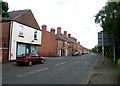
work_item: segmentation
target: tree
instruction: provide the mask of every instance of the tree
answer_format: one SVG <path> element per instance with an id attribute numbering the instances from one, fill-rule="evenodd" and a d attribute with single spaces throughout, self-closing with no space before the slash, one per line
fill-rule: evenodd
<path id="1" fill-rule="evenodd" d="M 98 46 L 96 45 L 93 49 L 92 47 L 92 52 L 97 53 L 98 51 Z"/>
<path id="2" fill-rule="evenodd" d="M 95 23 L 100 24 L 100 25 L 103 29 L 103 31 L 107 33 L 112 41 L 113 41 L 113 45 L 114 45 L 116 50 L 116 54 L 117 60 L 119 56 L 120 58 L 120 54 L 117 52 L 120 52 L 120 34 L 119 36 L 120 32 L 120 2 L 107 2 L 105 6 L 99 11 L 100 12 L 96 14 L 95 19 Z"/>
<path id="3" fill-rule="evenodd" d="M 0 4 L 0 8 L 2 13 L 2 17 L 5 18 L 5 17 L 9 17 L 8 8 L 9 10 L 8 3 L 7 2 L 1 1 Z"/>

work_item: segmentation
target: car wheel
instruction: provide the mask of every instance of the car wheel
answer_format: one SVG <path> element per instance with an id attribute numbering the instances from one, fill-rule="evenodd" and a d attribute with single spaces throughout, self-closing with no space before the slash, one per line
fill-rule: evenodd
<path id="1" fill-rule="evenodd" d="M 29 61 L 29 64 L 27 65 L 32 66 L 32 61 Z"/>
<path id="2" fill-rule="evenodd" d="M 41 64 L 45 63 L 44 62 L 43 58 L 41 61 Z"/>

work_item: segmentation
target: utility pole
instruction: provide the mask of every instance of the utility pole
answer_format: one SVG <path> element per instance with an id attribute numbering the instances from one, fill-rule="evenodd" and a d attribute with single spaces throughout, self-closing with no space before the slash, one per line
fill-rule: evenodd
<path id="1" fill-rule="evenodd" d="M 104 65 L 104 40 L 103 31 L 102 34 L 102 62 Z"/>
<path id="2" fill-rule="evenodd" d="M 113 49 L 114 59 L 114 63 L 116 59 L 115 58 L 115 45 L 113 45 Z"/>
<path id="3" fill-rule="evenodd" d="M 115 53 L 115 39 L 113 42 L 113 51 L 114 59 L 113 59 L 115 63 L 116 58 Z"/>

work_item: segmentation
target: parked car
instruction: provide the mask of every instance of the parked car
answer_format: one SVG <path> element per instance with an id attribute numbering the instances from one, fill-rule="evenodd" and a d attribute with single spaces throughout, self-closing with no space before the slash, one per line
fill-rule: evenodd
<path id="1" fill-rule="evenodd" d="M 43 64 L 45 60 L 45 58 L 41 56 L 36 53 L 31 53 L 26 55 L 24 54 L 21 56 L 16 58 L 16 63 L 19 65 L 26 64 L 30 66 L 37 63 L 42 63 Z"/>
<path id="2" fill-rule="evenodd" d="M 87 53 L 83 52 L 80 54 L 83 55 Z"/>
<path id="3" fill-rule="evenodd" d="M 75 52 L 71 55 L 74 56 L 78 56 L 80 54 L 77 52 Z"/>

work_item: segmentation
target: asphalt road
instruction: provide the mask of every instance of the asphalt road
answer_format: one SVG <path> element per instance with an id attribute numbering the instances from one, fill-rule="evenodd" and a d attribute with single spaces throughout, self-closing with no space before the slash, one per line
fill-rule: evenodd
<path id="1" fill-rule="evenodd" d="M 5 84 L 87 84 L 90 77 L 90 73 L 93 67 L 96 60 L 96 55 L 91 53 L 92 54 L 80 55 L 82 56 L 65 57 L 64 57 L 46 58 L 46 60 L 44 64 L 38 64 L 31 66 L 16 66 L 18 65 L 14 62 L 12 62 L 5 64 L 2 65 L 2 83 Z"/>

